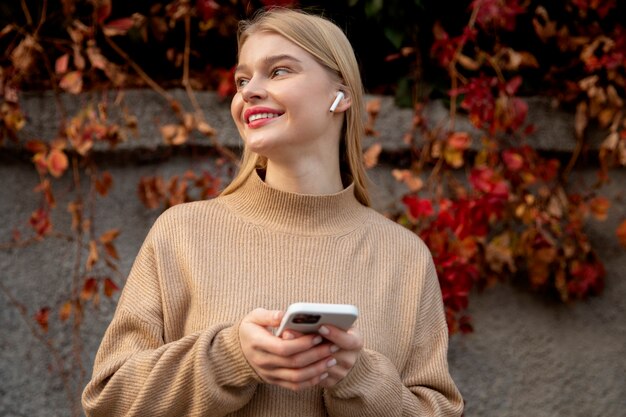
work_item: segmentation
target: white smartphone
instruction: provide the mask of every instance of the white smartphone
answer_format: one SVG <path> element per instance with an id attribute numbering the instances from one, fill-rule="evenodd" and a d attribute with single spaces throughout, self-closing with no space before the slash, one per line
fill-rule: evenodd
<path id="1" fill-rule="evenodd" d="M 275 335 L 280 337 L 283 331 L 287 329 L 291 329 L 301 333 L 313 333 L 317 331 L 322 324 L 329 324 L 345 330 L 349 329 L 359 315 L 357 307 L 353 305 L 343 304 L 309 303 L 294 303 L 289 306 L 278 328 L 275 332 Z"/>

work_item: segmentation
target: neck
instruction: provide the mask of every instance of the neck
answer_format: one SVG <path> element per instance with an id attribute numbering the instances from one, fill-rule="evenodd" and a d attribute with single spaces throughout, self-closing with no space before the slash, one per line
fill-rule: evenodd
<path id="1" fill-rule="evenodd" d="M 344 189 L 339 168 L 339 163 L 315 163 L 301 160 L 296 163 L 286 164 L 282 164 L 276 161 L 268 160 L 265 176 L 265 183 L 271 187 L 282 191 L 302 194 L 317 195 L 334 194 Z"/>

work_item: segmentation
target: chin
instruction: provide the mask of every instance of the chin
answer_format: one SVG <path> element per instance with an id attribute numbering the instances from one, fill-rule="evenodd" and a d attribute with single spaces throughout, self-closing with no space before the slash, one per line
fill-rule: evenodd
<path id="1" fill-rule="evenodd" d="M 258 154 L 262 156 L 268 157 L 268 154 L 271 153 L 272 149 L 276 147 L 276 143 L 268 138 L 248 138 L 244 141 L 248 150 Z"/>

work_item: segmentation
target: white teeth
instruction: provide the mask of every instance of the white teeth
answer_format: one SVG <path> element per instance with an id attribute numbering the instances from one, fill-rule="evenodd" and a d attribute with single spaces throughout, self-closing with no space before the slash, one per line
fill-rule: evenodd
<path id="1" fill-rule="evenodd" d="M 258 113 L 250 116 L 248 120 L 248 123 L 250 123 L 254 121 L 259 119 L 272 118 L 278 117 L 280 116 L 279 114 L 271 113 Z"/>

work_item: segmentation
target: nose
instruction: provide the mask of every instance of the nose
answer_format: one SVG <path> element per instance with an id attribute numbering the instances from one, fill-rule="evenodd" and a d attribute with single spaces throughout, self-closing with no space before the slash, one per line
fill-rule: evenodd
<path id="1" fill-rule="evenodd" d="M 252 77 L 245 85 L 242 90 L 242 94 L 243 100 L 247 102 L 251 101 L 266 98 L 267 94 L 263 81 L 257 77 Z"/>

